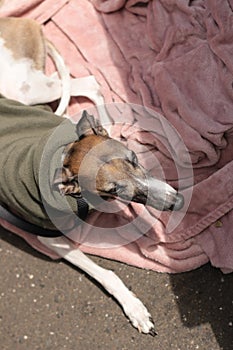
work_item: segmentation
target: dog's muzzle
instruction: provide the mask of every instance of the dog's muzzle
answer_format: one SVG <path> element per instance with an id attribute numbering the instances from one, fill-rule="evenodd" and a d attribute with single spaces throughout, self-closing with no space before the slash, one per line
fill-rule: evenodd
<path id="1" fill-rule="evenodd" d="M 148 177 L 144 183 L 144 187 L 140 182 L 141 190 L 136 199 L 135 197 L 133 200 L 138 202 L 152 207 L 161 211 L 178 211 L 183 207 L 184 203 L 184 199 L 183 195 L 177 192 L 173 187 L 162 181 L 151 177 Z"/>
<path id="2" fill-rule="evenodd" d="M 182 194 L 178 193 L 177 192 L 175 199 L 175 203 L 171 205 L 172 206 L 168 209 L 172 211 L 177 211 L 181 209 L 182 209 L 182 208 L 184 205 L 184 198 Z"/>

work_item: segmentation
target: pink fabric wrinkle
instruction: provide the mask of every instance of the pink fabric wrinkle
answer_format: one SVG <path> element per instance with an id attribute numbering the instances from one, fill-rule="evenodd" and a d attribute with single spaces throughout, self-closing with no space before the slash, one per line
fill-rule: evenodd
<path id="1" fill-rule="evenodd" d="M 127 0 L 91 0 L 96 9 L 102 12 L 107 13 L 113 12 L 121 9 L 125 4 Z"/>
<path id="2" fill-rule="evenodd" d="M 123 8 L 123 7 L 133 13 L 141 15 L 146 15 L 146 7 L 147 3 L 151 0 L 141 0 L 143 1 L 135 0 L 91 0 L 91 1 L 97 10 L 104 13 L 109 13 L 117 11 Z"/>
<path id="3" fill-rule="evenodd" d="M 11 0 L 9 1 L 4 1 L 3 4 L 0 5 L 0 13 L 1 17 L 13 16 L 17 17 L 21 16 L 25 13 L 40 5 L 44 0 L 22 0 L 20 3 L 16 0 Z"/>
<path id="4" fill-rule="evenodd" d="M 2 5 L 0 5 L 0 17 L 6 17 L 10 16 L 19 17 L 28 17 L 37 20 L 41 24 L 48 20 L 53 15 L 63 7 L 70 0 L 58 0 L 55 2 L 52 0 L 24 0 L 20 1 L 12 0 L 7 0 L 9 1 L 4 1 Z"/>

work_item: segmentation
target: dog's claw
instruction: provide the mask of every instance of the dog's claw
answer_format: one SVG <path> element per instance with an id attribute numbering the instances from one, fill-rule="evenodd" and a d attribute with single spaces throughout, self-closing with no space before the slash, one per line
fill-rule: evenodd
<path id="1" fill-rule="evenodd" d="M 154 326 L 152 327 L 148 330 L 146 332 L 145 328 L 144 330 L 140 327 L 138 327 L 139 334 L 140 333 L 149 334 L 154 337 L 158 334 L 157 333 L 154 328 Z"/>
<path id="2" fill-rule="evenodd" d="M 149 334 L 154 337 L 154 336 L 158 335 L 157 334 L 154 327 L 154 323 L 151 317 L 150 315 L 146 323 L 145 319 L 144 322 L 139 325 L 140 324 L 136 325 L 135 319 L 132 323 L 134 326 L 135 327 L 138 329 L 139 333 Z"/>
<path id="3" fill-rule="evenodd" d="M 153 318 L 150 316 L 149 317 L 150 322 L 154 324 Z"/>
<path id="4" fill-rule="evenodd" d="M 149 332 L 150 335 L 154 337 L 158 334 L 157 333 L 154 328 L 151 328 Z"/>
<path id="5" fill-rule="evenodd" d="M 130 303 L 128 302 L 126 306 L 125 304 L 124 310 L 126 314 L 130 320 L 132 324 L 140 333 L 149 334 L 153 336 L 154 336 L 158 333 L 155 332 L 153 319 L 147 309 L 140 300 L 131 293 L 132 298 Z"/>
<path id="6" fill-rule="evenodd" d="M 149 319 L 150 321 L 153 325 L 153 327 L 151 327 L 148 333 L 152 336 L 153 336 L 153 337 L 157 335 L 157 332 L 155 331 L 153 318 L 150 316 Z"/>

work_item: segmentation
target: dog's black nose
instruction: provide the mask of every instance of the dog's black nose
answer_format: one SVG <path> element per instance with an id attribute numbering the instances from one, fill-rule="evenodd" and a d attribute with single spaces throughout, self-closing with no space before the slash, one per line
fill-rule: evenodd
<path id="1" fill-rule="evenodd" d="M 173 211 L 177 211 L 181 209 L 183 207 L 184 203 L 184 198 L 182 194 L 177 193 L 176 197 L 176 201 L 169 209 Z"/>

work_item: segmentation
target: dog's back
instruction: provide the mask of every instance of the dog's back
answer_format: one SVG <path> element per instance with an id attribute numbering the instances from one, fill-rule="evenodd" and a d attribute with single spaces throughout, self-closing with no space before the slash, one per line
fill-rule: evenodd
<path id="1" fill-rule="evenodd" d="M 0 38 L 4 40 L 4 46 L 9 49 L 10 49 L 15 59 L 25 58 L 30 58 L 34 66 L 33 68 L 44 71 L 45 65 L 46 50 L 45 48 L 44 37 L 40 26 L 37 22 L 30 19 L 15 18 L 11 17 L 9 18 L 0 18 Z"/>

